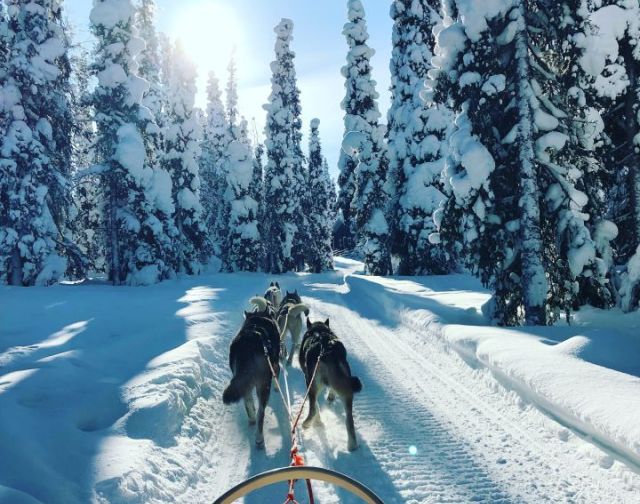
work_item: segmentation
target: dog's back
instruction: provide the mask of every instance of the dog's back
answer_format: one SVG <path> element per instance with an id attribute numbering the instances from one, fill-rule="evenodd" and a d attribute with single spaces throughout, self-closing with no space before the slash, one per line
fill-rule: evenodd
<path id="1" fill-rule="evenodd" d="M 316 322 L 309 327 L 303 338 L 299 358 L 299 364 L 305 375 L 311 376 L 320 356 L 316 378 L 324 385 L 330 387 L 341 395 L 350 395 L 362 391 L 362 384 L 359 378 L 352 376 L 350 367 L 347 358 L 347 352 L 345 346 L 331 330 L 325 324 Z"/>
<path id="2" fill-rule="evenodd" d="M 246 318 L 243 325 L 233 340 L 230 346 L 229 363 L 233 376 L 230 383 L 223 393 L 223 403 L 230 404 L 239 401 L 257 384 L 271 379 L 271 371 L 266 360 L 265 347 L 273 366 L 277 366 L 279 358 L 279 332 L 275 322 L 267 312 L 245 313 Z"/>

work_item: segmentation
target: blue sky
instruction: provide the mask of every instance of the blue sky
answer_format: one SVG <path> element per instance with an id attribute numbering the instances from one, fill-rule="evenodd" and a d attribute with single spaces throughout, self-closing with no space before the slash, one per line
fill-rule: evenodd
<path id="1" fill-rule="evenodd" d="M 157 0 L 157 22 L 159 30 L 184 40 L 187 49 L 199 69 L 199 86 L 198 106 L 205 106 L 204 90 L 207 73 L 213 69 L 224 84 L 226 80 L 226 68 L 231 50 L 235 46 L 237 54 L 240 110 L 250 121 L 253 117 L 262 140 L 265 114 L 261 106 L 266 102 L 270 89 L 270 63 L 274 57 L 273 49 L 275 38 L 273 28 L 283 16 L 294 20 L 294 38 L 292 47 L 296 54 L 296 66 L 301 92 L 306 150 L 306 137 L 309 121 L 316 116 L 321 120 L 320 130 L 325 154 L 329 161 L 333 177 L 337 172 L 336 167 L 343 130 L 340 102 L 344 95 L 343 79 L 339 71 L 345 61 L 347 46 L 341 31 L 347 15 L 346 0 Z M 389 60 L 391 52 L 391 32 L 392 22 L 389 16 L 389 2 L 378 0 L 363 0 L 367 15 L 371 45 L 376 51 L 372 64 L 380 95 L 380 110 L 385 115 L 389 102 Z M 92 38 L 88 31 L 88 20 L 92 2 L 88 0 L 66 0 L 65 5 L 68 16 L 75 27 L 79 41 L 91 48 Z"/>

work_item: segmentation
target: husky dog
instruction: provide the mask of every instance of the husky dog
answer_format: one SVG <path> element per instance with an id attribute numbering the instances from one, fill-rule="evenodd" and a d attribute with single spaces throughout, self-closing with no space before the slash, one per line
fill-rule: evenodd
<path id="1" fill-rule="evenodd" d="M 315 378 L 309 392 L 309 413 L 303 424 L 303 428 L 308 428 L 315 422 L 322 423 L 319 415 L 317 398 L 325 386 L 330 388 L 327 400 L 333 401 L 336 393 L 342 399 L 346 413 L 346 425 L 348 437 L 348 449 L 352 451 L 358 448 L 353 417 L 353 394 L 362 391 L 362 384 L 359 378 L 352 376 L 347 359 L 347 353 L 343 344 L 329 327 L 329 318 L 324 322 L 316 322 L 312 323 L 307 318 L 307 330 L 304 336 L 299 356 L 299 362 L 305 376 L 307 387 L 309 387 L 318 358 L 320 358 Z"/>
<path id="2" fill-rule="evenodd" d="M 245 321 L 230 345 L 229 363 L 233 376 L 229 384 L 223 392 L 223 404 L 232 404 L 243 398 L 250 425 L 257 423 L 257 427 L 255 441 L 258 448 L 264 448 L 263 425 L 266 405 L 270 394 L 272 379 L 272 374 L 265 353 L 265 347 L 277 377 L 279 370 L 280 335 L 276 322 L 268 311 L 244 312 Z M 252 392 L 255 386 L 259 404 L 257 418 Z"/>
<path id="3" fill-rule="evenodd" d="M 276 310 L 279 308 L 282 298 L 282 292 L 278 282 L 271 282 L 269 287 L 266 291 L 263 297 L 268 300 L 271 304 Z"/>
<path id="4" fill-rule="evenodd" d="M 291 349 L 288 355 L 287 364 L 291 365 L 295 351 L 299 350 L 302 331 L 303 327 L 302 320 L 300 316 L 303 312 L 307 317 L 309 314 L 309 310 L 307 306 L 303 304 L 296 289 L 293 293 L 287 292 L 278 309 L 277 316 L 277 322 L 280 329 L 281 339 L 281 351 L 283 358 L 287 355 L 285 343 L 285 338 L 288 331 L 291 335 L 292 339 Z"/>
<path id="5" fill-rule="evenodd" d="M 273 305 L 267 298 L 256 295 L 249 300 L 250 304 L 254 305 L 255 309 L 254 311 L 261 312 L 265 312 L 275 321 L 277 321 L 277 312 Z"/>

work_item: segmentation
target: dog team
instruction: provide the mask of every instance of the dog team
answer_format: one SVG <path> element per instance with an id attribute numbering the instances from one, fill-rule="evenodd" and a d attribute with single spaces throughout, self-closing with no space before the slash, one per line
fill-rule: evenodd
<path id="1" fill-rule="evenodd" d="M 309 310 L 297 292 L 288 292 L 283 296 L 278 282 L 272 282 L 264 295 L 251 298 L 250 302 L 254 307 L 254 311 L 244 313 L 244 322 L 230 344 L 229 363 L 232 373 L 231 381 L 223 393 L 223 404 L 230 404 L 243 400 L 250 425 L 257 424 L 255 441 L 258 448 L 264 448 L 263 429 L 265 410 L 270 394 L 273 376 L 279 376 L 280 364 L 291 365 L 296 351 L 309 393 L 309 411 L 302 427 L 307 428 L 316 423 L 322 425 L 318 409 L 318 398 L 324 387 L 328 388 L 327 401 L 334 401 L 336 396 L 340 396 L 345 408 L 349 450 L 353 451 L 358 448 L 353 417 L 353 396 L 363 388 L 358 377 L 352 376 L 345 347 L 332 330 L 328 319 L 324 322 L 310 322 Z M 286 350 L 285 339 L 288 333 L 291 337 L 290 351 Z M 255 388 L 258 401 L 257 413 L 252 395 Z M 303 336 L 303 315 L 307 316 L 306 331 Z"/>

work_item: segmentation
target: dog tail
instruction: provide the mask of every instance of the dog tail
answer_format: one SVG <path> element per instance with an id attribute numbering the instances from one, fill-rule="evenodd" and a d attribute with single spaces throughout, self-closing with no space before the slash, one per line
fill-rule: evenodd
<path id="1" fill-rule="evenodd" d="M 268 301 L 263 297 L 259 296 L 255 296 L 250 299 L 250 303 L 258 308 L 258 311 L 264 311 L 267 309 L 268 305 Z"/>
<path id="2" fill-rule="evenodd" d="M 361 392 L 362 388 L 363 388 L 362 383 L 358 377 L 351 376 L 350 380 L 352 389 L 354 393 L 356 393 Z"/>
<path id="3" fill-rule="evenodd" d="M 225 405 L 228 405 L 237 402 L 244 397 L 249 387 L 249 376 L 247 373 L 243 373 L 238 376 L 233 376 L 229 384 L 223 392 L 222 400 Z"/>
<path id="4" fill-rule="evenodd" d="M 309 310 L 309 309 L 305 304 L 301 303 L 296 305 L 295 305 L 290 308 L 288 314 L 290 317 L 294 317 L 298 316 L 303 313 L 308 316 Z"/>

